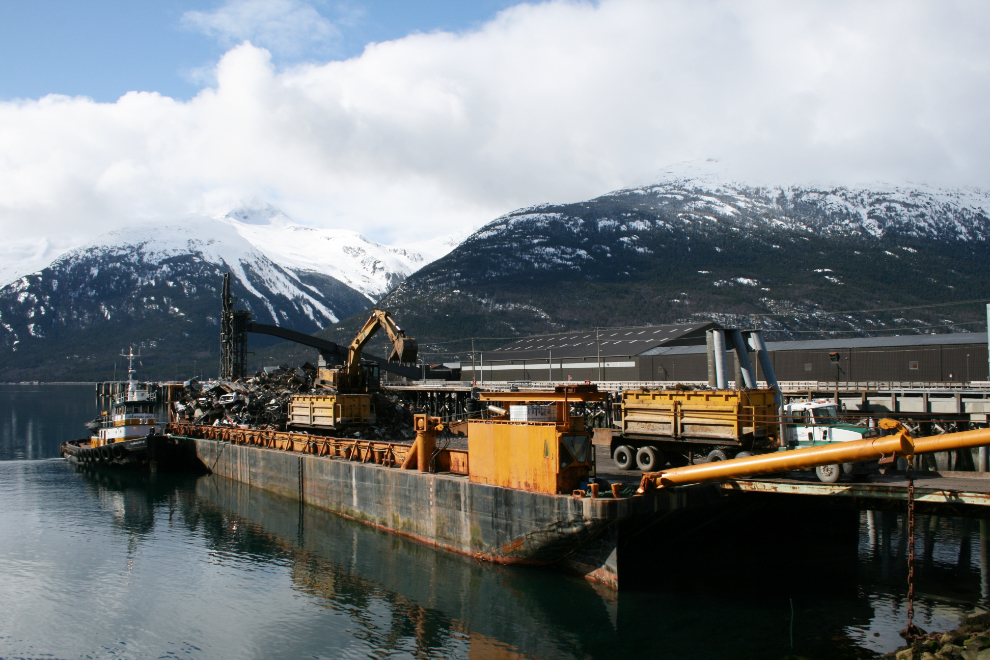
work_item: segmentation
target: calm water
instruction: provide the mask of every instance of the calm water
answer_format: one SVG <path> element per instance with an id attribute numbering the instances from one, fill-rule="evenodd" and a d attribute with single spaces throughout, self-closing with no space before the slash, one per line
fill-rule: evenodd
<path id="1" fill-rule="evenodd" d="M 706 527 L 670 526 L 652 543 L 656 551 L 642 567 L 641 588 L 618 594 L 552 571 L 492 566 L 426 547 L 217 477 L 186 478 L 78 470 L 56 458 L 59 442 L 83 435 L 81 424 L 96 415 L 91 387 L 2 387 L 0 394 L 0 658 L 468 658 L 479 660 L 620 658 L 820 658 L 867 657 L 896 647 L 904 622 L 905 541 L 900 514 L 856 512 L 806 521 L 791 509 L 739 509 Z M 946 629 L 981 608 L 988 595 L 987 525 L 973 519 L 922 517 L 918 537 L 918 618 L 925 629 Z"/>

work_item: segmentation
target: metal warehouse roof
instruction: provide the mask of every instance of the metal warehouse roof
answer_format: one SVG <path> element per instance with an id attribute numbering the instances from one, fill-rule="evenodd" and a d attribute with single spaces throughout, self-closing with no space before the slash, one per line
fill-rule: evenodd
<path id="1" fill-rule="evenodd" d="M 767 351 L 820 350 L 832 350 L 850 348 L 916 347 L 929 346 L 987 344 L 987 333 L 954 333 L 950 334 L 858 338 L 838 338 L 832 339 L 767 342 Z M 706 352 L 706 346 L 660 346 L 639 354 L 641 355 L 681 355 L 702 353 Z"/>
<path id="2" fill-rule="evenodd" d="M 966 333 L 946 334 L 859 338 L 843 338 L 815 340 L 767 342 L 768 351 L 811 350 L 882 347 L 913 347 L 947 345 L 987 344 L 987 333 Z"/>
<path id="3" fill-rule="evenodd" d="M 704 351 L 705 341 L 705 331 L 720 326 L 711 322 L 700 323 L 603 329 L 599 331 L 591 330 L 529 337 L 520 339 L 494 351 L 485 351 L 484 356 L 487 361 L 511 360 L 548 359 L 551 353 L 554 358 L 596 357 L 600 348 L 601 356 L 623 356 L 638 355 L 657 346 L 700 344 Z"/>
<path id="4" fill-rule="evenodd" d="M 623 356 L 686 355 L 706 352 L 705 331 L 716 326 L 713 322 L 687 325 L 648 326 L 600 331 L 601 356 Z M 950 333 L 952 334 L 918 335 L 861 338 L 844 338 L 767 342 L 768 351 L 819 350 L 831 350 L 851 348 L 918 347 L 925 346 L 987 344 L 987 333 Z M 554 358 L 588 358 L 598 356 L 595 330 L 523 338 L 495 351 L 484 353 L 486 360 L 546 360 L 552 352 Z"/>

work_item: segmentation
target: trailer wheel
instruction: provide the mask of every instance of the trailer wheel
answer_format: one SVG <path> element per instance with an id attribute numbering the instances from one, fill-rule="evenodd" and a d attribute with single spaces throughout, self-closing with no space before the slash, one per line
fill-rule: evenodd
<path id="1" fill-rule="evenodd" d="M 728 460 L 728 457 L 724 451 L 720 449 L 715 449 L 710 452 L 707 456 L 707 462 L 711 463 L 712 462 Z"/>
<path id="2" fill-rule="evenodd" d="M 613 455 L 613 460 L 618 468 L 624 470 L 628 470 L 635 469 L 635 452 L 630 446 L 618 446 Z"/>
<path id="3" fill-rule="evenodd" d="M 653 471 L 661 468 L 666 463 L 662 451 L 650 446 L 645 446 L 640 448 L 636 454 L 636 462 L 639 469 L 645 472 Z"/>
<path id="4" fill-rule="evenodd" d="M 736 454 L 735 454 L 734 458 L 745 458 L 753 456 L 754 455 L 750 452 L 746 451 L 741 451 Z"/>
<path id="5" fill-rule="evenodd" d="M 827 464 L 829 465 L 818 466 L 815 471 L 817 476 L 822 483 L 832 484 L 838 482 L 843 472 L 841 464 Z"/>

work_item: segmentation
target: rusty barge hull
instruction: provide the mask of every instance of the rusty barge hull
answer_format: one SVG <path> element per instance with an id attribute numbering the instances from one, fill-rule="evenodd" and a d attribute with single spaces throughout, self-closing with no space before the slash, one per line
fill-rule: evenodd
<path id="1" fill-rule="evenodd" d="M 176 435 L 209 471 L 218 476 L 254 486 L 435 547 L 502 564 L 550 565 L 618 589 L 623 528 L 628 523 L 718 499 L 717 488 L 707 486 L 655 493 L 633 498 L 581 498 L 524 491 L 470 482 L 466 476 L 447 473 L 425 473 L 316 453 L 303 453 L 246 444 Z"/>

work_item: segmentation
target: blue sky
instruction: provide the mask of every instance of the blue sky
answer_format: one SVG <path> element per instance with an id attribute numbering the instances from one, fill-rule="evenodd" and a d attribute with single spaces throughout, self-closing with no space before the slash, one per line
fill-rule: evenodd
<path id="1" fill-rule="evenodd" d="M 209 71 L 231 44 L 206 33 L 182 18 L 189 12 L 214 12 L 224 2 L 195 0 L 0 0 L 0 99 L 39 98 L 50 93 L 87 96 L 101 102 L 112 102 L 128 91 L 153 91 L 182 100 L 192 97 L 203 87 L 203 71 Z M 414 32 L 457 31 L 474 28 L 504 8 L 519 3 L 511 0 L 351 0 L 344 2 L 325 0 L 307 4 L 339 30 L 328 38 L 307 43 L 301 52 L 272 52 L 275 63 L 282 66 L 299 62 L 349 58 L 360 54 L 367 43 L 397 39 Z"/>

